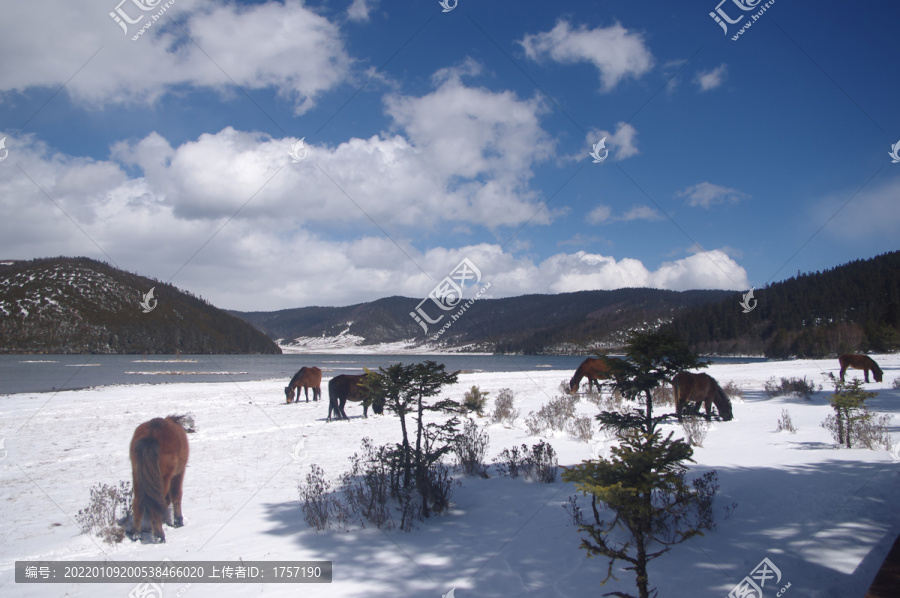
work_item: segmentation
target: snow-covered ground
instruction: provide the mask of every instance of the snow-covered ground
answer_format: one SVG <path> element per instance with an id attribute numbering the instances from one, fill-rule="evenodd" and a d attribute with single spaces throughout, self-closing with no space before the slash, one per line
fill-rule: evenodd
<path id="1" fill-rule="evenodd" d="M 14 584 L 15 560 L 215 561 L 220 560 L 329 560 L 334 562 L 334 582 L 328 585 L 198 584 L 165 588 L 165 596 L 390 596 L 438 598 L 454 588 L 456 598 L 514 596 L 588 596 L 616 590 L 635 592 L 633 573 L 616 569 L 618 580 L 599 587 L 606 570 L 606 559 L 586 559 L 578 533 L 562 507 L 575 488 L 562 482 L 546 485 L 492 475 L 491 479 L 465 478 L 455 491 L 451 513 L 429 519 L 412 532 L 361 529 L 315 533 L 302 520 L 297 485 L 315 462 L 336 480 L 366 435 L 379 444 L 398 441 L 400 431 L 396 415 L 362 417 L 359 405 L 348 405 L 349 422 L 325 422 L 327 402 L 284 405 L 283 379 L 256 382 L 118 386 L 48 394 L 23 394 L 0 396 L 0 595 L 126 597 L 136 584 Z M 823 372 L 837 372 L 837 360 L 712 365 L 707 371 L 723 384 L 733 381 L 744 389 L 746 399 L 734 401 L 734 422 L 713 422 L 703 448 L 696 449 L 693 473 L 717 469 L 720 486 L 715 505 L 718 528 L 678 546 L 651 564 L 650 579 L 663 597 L 725 597 L 765 556 L 781 571 L 779 584 L 767 583 L 763 595 L 770 598 L 790 582 L 784 597 L 862 597 L 900 528 L 900 466 L 888 451 L 834 449 L 829 433 L 819 425 L 829 413 L 828 386 L 809 401 L 786 397 L 766 398 L 762 384 L 772 376 L 806 376 L 824 384 Z M 166 530 L 168 543 L 153 545 L 126 542 L 112 546 L 81 533 L 73 518 L 89 501 L 90 487 L 130 479 L 128 444 L 135 427 L 149 418 L 176 412 L 192 412 L 199 430 L 190 436 L 191 455 L 184 487 L 185 527 Z M 478 420 L 490 433 L 489 458 L 512 445 L 537 443 L 524 428 L 524 416 L 559 394 L 559 383 L 572 372 L 534 371 L 529 372 L 464 374 L 445 394 L 458 399 L 473 384 L 495 397 L 504 386 L 514 390 L 521 415 L 513 429 Z M 875 411 L 894 414 L 900 409 L 900 392 L 890 385 L 900 374 L 900 355 L 874 356 L 885 371 L 884 382 L 865 385 L 880 394 L 870 402 Z M 548 437 L 564 466 L 606 451 L 605 436 L 598 431 L 590 444 L 561 433 Z M 789 410 L 798 433 L 773 432 L 783 408 Z M 593 415 L 597 408 L 582 400 L 578 412 Z M 734 502 L 738 506 L 728 517 L 724 508 Z M 900 441 L 896 416 L 891 433 Z"/>

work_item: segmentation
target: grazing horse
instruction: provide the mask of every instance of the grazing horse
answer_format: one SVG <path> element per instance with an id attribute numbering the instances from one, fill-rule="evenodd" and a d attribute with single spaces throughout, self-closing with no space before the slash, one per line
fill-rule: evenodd
<path id="1" fill-rule="evenodd" d="M 592 358 L 587 358 L 577 369 L 569 384 L 569 393 L 573 394 L 578 390 L 581 380 L 587 376 L 589 391 L 592 384 L 596 385 L 598 392 L 601 392 L 600 380 L 610 379 L 611 375 L 610 365 L 604 359 Z"/>
<path id="2" fill-rule="evenodd" d="M 132 528 L 130 536 L 135 541 L 139 535 L 143 543 L 152 543 L 158 538 L 160 542 L 165 542 L 165 535 L 162 528 L 162 521 L 170 503 L 174 508 L 174 527 L 183 526 L 182 505 L 182 486 L 189 453 L 188 440 L 182 420 L 184 416 L 171 415 L 165 418 L 155 418 L 138 426 L 134 433 L 130 446 L 130 455 L 133 477 Z M 149 515 L 150 529 L 145 531 L 145 515 Z"/>
<path id="3" fill-rule="evenodd" d="M 309 401 L 309 389 L 313 388 L 313 401 L 317 401 L 321 395 L 321 387 L 322 371 L 317 367 L 302 367 L 292 378 L 288 386 L 284 388 L 287 404 L 291 403 L 294 399 L 294 391 L 296 388 L 296 402 L 299 403 L 300 389 L 304 388 L 307 404 Z"/>
<path id="4" fill-rule="evenodd" d="M 331 421 L 332 412 L 337 419 L 349 419 L 344 411 L 345 401 L 363 402 L 369 398 L 367 391 L 360 384 L 367 374 L 355 375 L 342 374 L 334 377 L 328 382 L 329 398 L 329 408 L 327 420 Z M 383 411 L 383 404 L 377 402 L 372 404 L 373 412 L 380 415 Z M 367 417 L 368 405 L 364 404 L 364 417 Z"/>
<path id="5" fill-rule="evenodd" d="M 715 404 L 720 417 L 724 421 L 729 421 L 733 419 L 733 414 L 730 400 L 714 378 L 704 373 L 698 373 L 680 372 L 673 377 L 672 384 L 674 389 L 676 414 L 680 422 L 683 412 L 686 403 L 692 402 L 696 403 L 694 411 L 699 413 L 700 403 L 705 404 L 707 421 L 711 419 L 710 409 L 711 403 Z"/>
<path id="6" fill-rule="evenodd" d="M 841 367 L 840 374 L 840 378 L 843 383 L 845 377 L 845 373 L 848 368 L 863 370 L 865 382 L 869 383 L 869 370 L 873 372 L 874 381 L 880 383 L 883 378 L 883 372 L 874 360 L 867 355 L 851 354 L 844 354 L 839 357 L 839 362 Z"/>

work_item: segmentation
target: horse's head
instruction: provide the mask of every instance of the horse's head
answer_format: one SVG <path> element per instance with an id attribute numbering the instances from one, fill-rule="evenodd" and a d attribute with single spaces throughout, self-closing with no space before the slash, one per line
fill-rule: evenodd
<path id="1" fill-rule="evenodd" d="M 578 379 L 577 375 L 571 379 L 568 386 L 568 394 L 572 395 L 577 392 L 580 385 L 580 381 Z"/>
<path id="2" fill-rule="evenodd" d="M 883 379 L 883 373 L 879 366 L 872 360 L 872 366 L 873 374 L 875 382 L 881 383 Z"/>
<path id="3" fill-rule="evenodd" d="M 287 403 L 291 403 L 293 399 L 294 395 L 293 388 L 289 386 L 287 386 L 284 390 Z"/>
<path id="4" fill-rule="evenodd" d="M 372 404 L 373 413 L 378 414 L 383 414 L 384 406 L 384 400 L 375 400 Z"/>

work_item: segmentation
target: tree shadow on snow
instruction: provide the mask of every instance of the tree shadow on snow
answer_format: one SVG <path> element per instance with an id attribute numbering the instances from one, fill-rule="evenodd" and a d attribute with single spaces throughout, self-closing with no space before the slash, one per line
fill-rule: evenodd
<path id="1" fill-rule="evenodd" d="M 462 478 L 464 486 L 455 490 L 452 511 L 423 521 L 413 532 L 383 531 L 373 528 L 318 532 L 306 526 L 299 501 L 266 505 L 272 527 L 265 532 L 278 536 L 296 536 L 297 545 L 335 563 L 334 593 L 359 594 L 364 586 L 366 596 L 419 596 L 437 598 L 455 587 L 457 598 L 516 596 L 575 596 L 616 591 L 635 592 L 633 572 L 613 568 L 619 581 L 611 580 L 601 588 L 598 583 L 605 577 L 607 559 L 598 557 L 589 560 L 579 546 L 582 536 L 562 507 L 568 497 L 578 494 L 571 484 L 540 484 L 502 477 L 488 479 Z M 767 556 L 783 575 L 777 589 L 770 580 L 763 595 L 771 596 L 790 581 L 792 596 L 841 597 L 864 594 L 900 529 L 900 516 L 894 506 L 900 483 L 896 464 L 834 461 L 799 466 L 718 468 L 720 488 L 714 504 L 718 528 L 678 546 L 650 564 L 650 580 L 666 598 L 724 596 Z M 725 507 L 735 502 L 739 505 L 726 519 Z M 590 510 L 589 501 L 578 495 L 582 509 Z"/>

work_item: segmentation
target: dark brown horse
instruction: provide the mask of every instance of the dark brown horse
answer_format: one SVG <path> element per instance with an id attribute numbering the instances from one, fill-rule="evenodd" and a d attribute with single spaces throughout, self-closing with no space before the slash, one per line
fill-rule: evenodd
<path id="1" fill-rule="evenodd" d="M 313 388 L 313 401 L 317 401 L 321 395 L 321 387 L 322 371 L 317 367 L 302 367 L 293 377 L 290 381 L 288 386 L 284 389 L 287 403 L 294 401 L 294 392 L 296 388 L 296 402 L 299 402 L 300 391 L 301 387 L 305 390 L 306 402 L 309 403 L 309 389 Z"/>
<path id="2" fill-rule="evenodd" d="M 839 357 L 839 362 L 841 367 L 840 374 L 840 378 L 843 383 L 845 377 L 845 373 L 848 368 L 863 370 L 865 382 L 869 383 L 869 370 L 873 372 L 874 381 L 880 383 L 883 378 L 883 372 L 874 360 L 867 355 L 851 354 L 844 354 Z"/>
<path id="3" fill-rule="evenodd" d="M 183 526 L 182 505 L 182 486 L 189 453 L 188 440 L 182 421 L 184 416 L 171 415 L 165 418 L 155 418 L 138 426 L 134 433 L 130 446 L 130 454 L 133 476 L 132 531 L 130 535 L 134 541 L 139 535 L 143 543 L 153 543 L 156 539 L 165 543 L 165 535 L 162 528 L 163 517 L 171 503 L 174 511 L 174 527 Z M 145 518 L 149 514 L 150 529 L 145 531 Z"/>
<path id="4" fill-rule="evenodd" d="M 345 401 L 363 402 L 364 412 L 364 417 L 367 417 L 368 406 L 366 402 L 369 396 L 365 388 L 359 385 L 367 374 L 355 375 L 342 374 L 334 377 L 328 382 L 329 398 L 329 408 L 327 420 L 331 421 L 332 412 L 337 419 L 349 419 L 344 411 Z M 383 413 L 383 404 L 376 402 L 371 405 L 374 413 L 379 414 Z"/>
<path id="5" fill-rule="evenodd" d="M 605 359 L 587 358 L 578 368 L 575 373 L 569 384 L 569 393 L 573 394 L 578 390 L 580 383 L 583 378 L 587 377 L 590 391 L 592 384 L 596 386 L 599 393 L 601 391 L 600 380 L 605 380 L 611 378 L 611 370 Z"/>
<path id="6" fill-rule="evenodd" d="M 724 421 L 729 421 L 733 419 L 733 414 L 730 400 L 714 378 L 704 373 L 698 373 L 680 372 L 674 376 L 672 383 L 674 389 L 676 413 L 680 422 L 686 404 L 690 402 L 696 403 L 693 412 L 699 412 L 700 404 L 705 404 L 707 421 L 711 419 L 711 403 L 714 403 L 720 417 Z"/>

